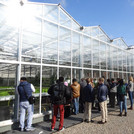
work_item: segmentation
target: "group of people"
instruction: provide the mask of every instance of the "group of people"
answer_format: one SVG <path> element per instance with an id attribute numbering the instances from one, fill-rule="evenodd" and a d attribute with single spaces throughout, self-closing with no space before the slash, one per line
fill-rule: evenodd
<path id="1" fill-rule="evenodd" d="M 107 101 L 109 97 L 109 104 L 111 107 L 115 107 L 115 99 L 117 99 L 117 104 L 119 105 L 120 111 L 119 115 L 122 116 L 123 114 L 123 110 L 125 110 L 125 114 L 123 115 L 127 116 L 127 94 L 129 95 L 130 103 L 131 105 L 129 109 L 133 110 L 133 92 L 134 88 L 133 77 L 131 76 L 128 83 L 124 83 L 123 79 L 116 78 L 116 82 L 114 79 L 109 79 L 106 81 L 104 77 L 99 78 L 97 82 L 95 79 L 90 78 L 86 78 L 86 79 L 82 78 L 80 83 L 74 78 L 71 85 L 69 85 L 66 81 L 65 82 L 63 77 L 59 77 L 59 78 L 56 82 L 56 84 L 51 85 L 51 86 L 48 91 L 48 94 L 50 94 L 51 103 L 53 104 L 53 114 L 51 127 L 51 131 L 53 131 L 55 127 L 56 119 L 59 112 L 59 116 L 60 114 L 59 131 L 65 130 L 64 129 L 63 125 L 64 123 L 64 119 L 65 107 L 69 107 L 70 109 L 70 105 L 73 104 L 73 114 L 77 115 L 80 111 L 84 113 L 82 121 L 85 122 L 90 123 L 94 122 L 91 117 L 92 109 L 97 105 L 101 112 L 101 117 L 102 117 L 101 121 L 98 121 L 99 124 L 103 124 L 107 122 L 108 120 Z M 20 84 L 18 87 L 18 92 L 20 96 L 20 123 L 21 131 L 24 131 L 24 126 L 27 132 L 28 131 L 32 131 L 36 129 L 32 127 L 33 105 L 34 104 L 30 104 L 28 99 L 32 94 L 35 90 L 32 84 L 31 84 L 27 82 L 25 77 L 22 77 L 21 80 Z M 26 111 L 28 111 L 27 127 L 26 128 L 24 124 Z"/>

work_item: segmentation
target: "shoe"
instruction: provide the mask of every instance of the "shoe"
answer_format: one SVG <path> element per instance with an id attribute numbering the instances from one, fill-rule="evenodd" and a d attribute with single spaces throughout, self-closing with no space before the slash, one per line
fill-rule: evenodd
<path id="1" fill-rule="evenodd" d="M 105 122 L 99 121 L 98 120 L 98 124 L 105 124 Z"/>
<path id="2" fill-rule="evenodd" d="M 24 132 L 24 128 L 21 128 L 20 131 L 23 132 Z"/>
<path id="3" fill-rule="evenodd" d="M 121 113 L 118 115 L 122 117 L 122 113 Z"/>
<path id="4" fill-rule="evenodd" d="M 127 112 L 126 111 L 124 116 L 127 116 Z"/>
<path id="5" fill-rule="evenodd" d="M 85 119 L 82 119 L 82 122 L 87 122 L 87 119 L 83 120 Z"/>
<path id="6" fill-rule="evenodd" d="M 26 131 L 34 131 L 36 129 L 33 127 L 29 127 L 31 128 L 26 128 Z"/>
<path id="7" fill-rule="evenodd" d="M 133 107 L 131 107 L 127 109 L 132 110 L 133 110 Z"/>
<path id="8" fill-rule="evenodd" d="M 86 121 L 86 123 L 93 123 L 95 121 L 92 120 L 90 121 Z"/>
<path id="9" fill-rule="evenodd" d="M 63 128 L 58 130 L 61 131 L 62 131 L 66 128 L 62 127 Z"/>
<path id="10" fill-rule="evenodd" d="M 104 122 L 107 123 L 107 121 Z"/>
<path id="11" fill-rule="evenodd" d="M 50 128 L 50 129 L 53 133 L 54 129 L 54 128 Z"/>

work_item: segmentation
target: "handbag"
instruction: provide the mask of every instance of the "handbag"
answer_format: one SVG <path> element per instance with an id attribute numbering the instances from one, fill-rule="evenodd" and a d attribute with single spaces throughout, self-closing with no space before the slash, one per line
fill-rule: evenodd
<path id="1" fill-rule="evenodd" d="M 34 104 L 35 103 L 35 99 L 36 99 L 34 96 L 30 96 L 28 99 L 28 100 L 30 104 Z"/>
<path id="2" fill-rule="evenodd" d="M 28 96 L 23 86 L 22 86 L 26 96 L 27 96 L 27 98 L 30 104 L 34 104 L 35 103 L 35 99 L 37 99 L 33 96 L 30 96 L 28 99 Z"/>

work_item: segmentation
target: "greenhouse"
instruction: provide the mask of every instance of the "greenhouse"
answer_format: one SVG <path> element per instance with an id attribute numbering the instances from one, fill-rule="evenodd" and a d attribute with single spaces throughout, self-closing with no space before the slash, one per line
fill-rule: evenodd
<path id="1" fill-rule="evenodd" d="M 0 129 L 3 125 L 6 120 L 7 124 L 11 124 L 19 119 L 19 103 L 18 99 L 17 86 L 19 83 L 20 77 L 23 76 L 27 77 L 28 81 L 34 84 L 36 91 L 34 95 L 38 98 L 35 105 L 34 116 L 35 118 L 43 115 L 51 109 L 50 103 L 49 96 L 47 92 L 48 88 L 54 83 L 59 76 L 63 76 L 70 84 L 73 78 L 75 78 L 79 81 L 82 77 L 89 77 L 98 79 L 99 77 L 104 76 L 108 79 L 109 78 L 116 78 L 120 77 L 127 81 L 129 76 L 134 76 L 134 51 L 133 46 L 129 48 L 122 38 L 110 39 L 100 26 L 96 26 L 86 27 L 82 26 L 59 4 L 35 3 L 31 2 L 27 2 L 21 3 L 16 0 L 0 0 L 0 69 Z"/>

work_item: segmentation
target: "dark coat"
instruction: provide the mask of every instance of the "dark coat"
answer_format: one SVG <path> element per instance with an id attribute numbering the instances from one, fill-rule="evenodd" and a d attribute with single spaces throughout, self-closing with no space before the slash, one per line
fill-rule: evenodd
<path id="1" fill-rule="evenodd" d="M 91 85 L 90 84 L 86 84 L 88 85 L 84 87 L 84 92 L 83 90 L 84 96 L 84 101 L 87 102 L 93 102 L 93 89 Z"/>
<path id="2" fill-rule="evenodd" d="M 99 102 L 102 102 L 107 100 L 108 90 L 107 86 L 103 84 L 100 84 L 98 88 L 98 97 L 97 97 Z"/>
<path id="3" fill-rule="evenodd" d="M 60 90 L 58 91 L 62 92 L 61 95 L 62 95 L 60 99 L 59 100 L 55 100 L 54 95 L 55 86 L 57 86 L 57 84 L 53 85 L 49 88 L 48 93 L 49 94 L 51 95 L 51 100 L 53 105 L 54 104 L 61 105 L 66 104 L 66 92 L 68 89 L 68 87 L 64 85 L 64 83 L 63 82 L 59 82 L 58 85 L 60 88 Z"/>
<path id="4" fill-rule="evenodd" d="M 23 82 L 21 82 L 18 87 L 18 91 L 20 96 L 20 102 L 28 101 L 28 98 L 33 95 L 32 94 L 31 84 L 26 81 Z"/>

